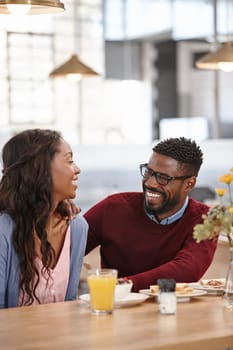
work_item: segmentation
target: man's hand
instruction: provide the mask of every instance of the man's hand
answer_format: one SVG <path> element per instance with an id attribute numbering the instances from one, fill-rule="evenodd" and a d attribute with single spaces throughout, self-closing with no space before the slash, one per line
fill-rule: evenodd
<path id="1" fill-rule="evenodd" d="M 67 218 L 67 219 L 71 220 L 77 216 L 81 211 L 81 208 L 76 206 L 74 202 L 71 200 L 64 200 L 64 204 L 69 214 Z"/>

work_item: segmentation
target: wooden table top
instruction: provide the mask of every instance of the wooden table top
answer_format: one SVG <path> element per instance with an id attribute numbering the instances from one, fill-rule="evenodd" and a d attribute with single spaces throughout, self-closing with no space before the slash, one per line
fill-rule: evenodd
<path id="1" fill-rule="evenodd" d="M 92 315 L 88 306 L 84 302 L 76 301 L 26 307 L 15 308 L 0 310 L 0 348 L 4 350 L 26 350 L 30 349 L 37 350 L 45 349 L 47 350 L 102 349 L 142 350 L 147 349 L 174 350 L 217 350 L 229 348 L 233 348 L 233 310 L 223 308 L 221 297 L 211 296 L 203 296 L 198 298 L 194 298 L 189 302 L 177 304 L 177 313 L 173 315 L 161 315 L 158 310 L 158 304 L 152 299 L 136 306 L 117 308 L 112 315 Z"/>

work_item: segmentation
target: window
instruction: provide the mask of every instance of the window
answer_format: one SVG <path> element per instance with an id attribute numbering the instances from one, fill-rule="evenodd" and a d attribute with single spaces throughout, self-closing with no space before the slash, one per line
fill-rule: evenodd
<path id="1" fill-rule="evenodd" d="M 53 34 L 22 33 L 7 32 L 7 73 L 8 95 L 9 122 L 11 125 L 20 124 L 48 124 L 52 123 L 54 118 L 53 87 L 48 78 L 48 72 L 51 66 L 52 56 L 53 38 Z"/>

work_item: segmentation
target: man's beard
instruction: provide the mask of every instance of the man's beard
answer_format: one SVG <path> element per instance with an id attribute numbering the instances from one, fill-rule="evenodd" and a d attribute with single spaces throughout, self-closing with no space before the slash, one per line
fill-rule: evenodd
<path id="1" fill-rule="evenodd" d="M 148 189 L 143 185 L 144 197 L 144 202 L 145 208 L 148 213 L 149 214 L 157 216 L 159 214 L 164 214 L 169 211 L 173 209 L 179 202 L 180 200 L 179 196 L 174 197 L 173 199 L 169 199 L 169 197 L 167 197 L 166 193 L 159 191 Z M 148 190 L 153 193 L 158 193 L 163 196 L 163 200 L 160 206 L 159 206 L 155 208 L 147 203 L 146 199 L 145 198 L 145 190 Z"/>

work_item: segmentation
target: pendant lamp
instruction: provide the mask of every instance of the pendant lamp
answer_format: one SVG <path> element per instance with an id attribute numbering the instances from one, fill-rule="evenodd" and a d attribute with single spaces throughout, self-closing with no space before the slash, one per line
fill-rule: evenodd
<path id="1" fill-rule="evenodd" d="M 230 9 L 230 4 L 229 0 L 226 0 L 226 12 L 227 36 L 226 43 L 222 44 L 220 48 L 215 51 L 201 57 L 195 64 L 197 68 L 202 69 L 217 70 L 221 70 L 227 72 L 233 71 L 233 47 L 230 41 L 229 29 Z M 217 0 L 214 0 L 213 4 L 214 8 L 214 28 L 215 44 L 217 44 Z"/>
<path id="2" fill-rule="evenodd" d="M 99 74 L 91 68 L 86 65 L 82 62 L 80 60 L 76 54 L 72 55 L 70 59 L 60 66 L 52 71 L 49 75 L 50 78 L 67 78 L 73 80 L 79 80 L 84 76 L 98 76 Z"/>
<path id="3" fill-rule="evenodd" d="M 200 69 L 221 70 L 226 72 L 230 72 L 233 71 L 233 47 L 231 43 L 227 42 L 221 46 L 217 51 L 208 54 L 199 59 L 196 63 L 196 67 Z"/>
<path id="4" fill-rule="evenodd" d="M 11 14 L 20 15 L 30 15 L 49 14 L 53 14 L 57 13 L 62 12 L 65 10 L 64 4 L 59 0 L 0 0 L 0 14 L 4 14 L 13 15 Z"/>
<path id="5" fill-rule="evenodd" d="M 71 57 L 64 63 L 56 68 L 49 74 L 49 78 L 63 78 L 74 81 L 78 81 L 82 79 L 82 77 L 86 77 L 99 76 L 99 74 L 91 68 L 82 62 L 77 55 L 73 53 Z M 79 47 L 80 31 L 80 22 L 78 16 L 78 12 L 81 6 L 82 0 L 74 0 L 74 42 L 75 45 L 74 52 L 81 52 L 81 48 Z"/>

